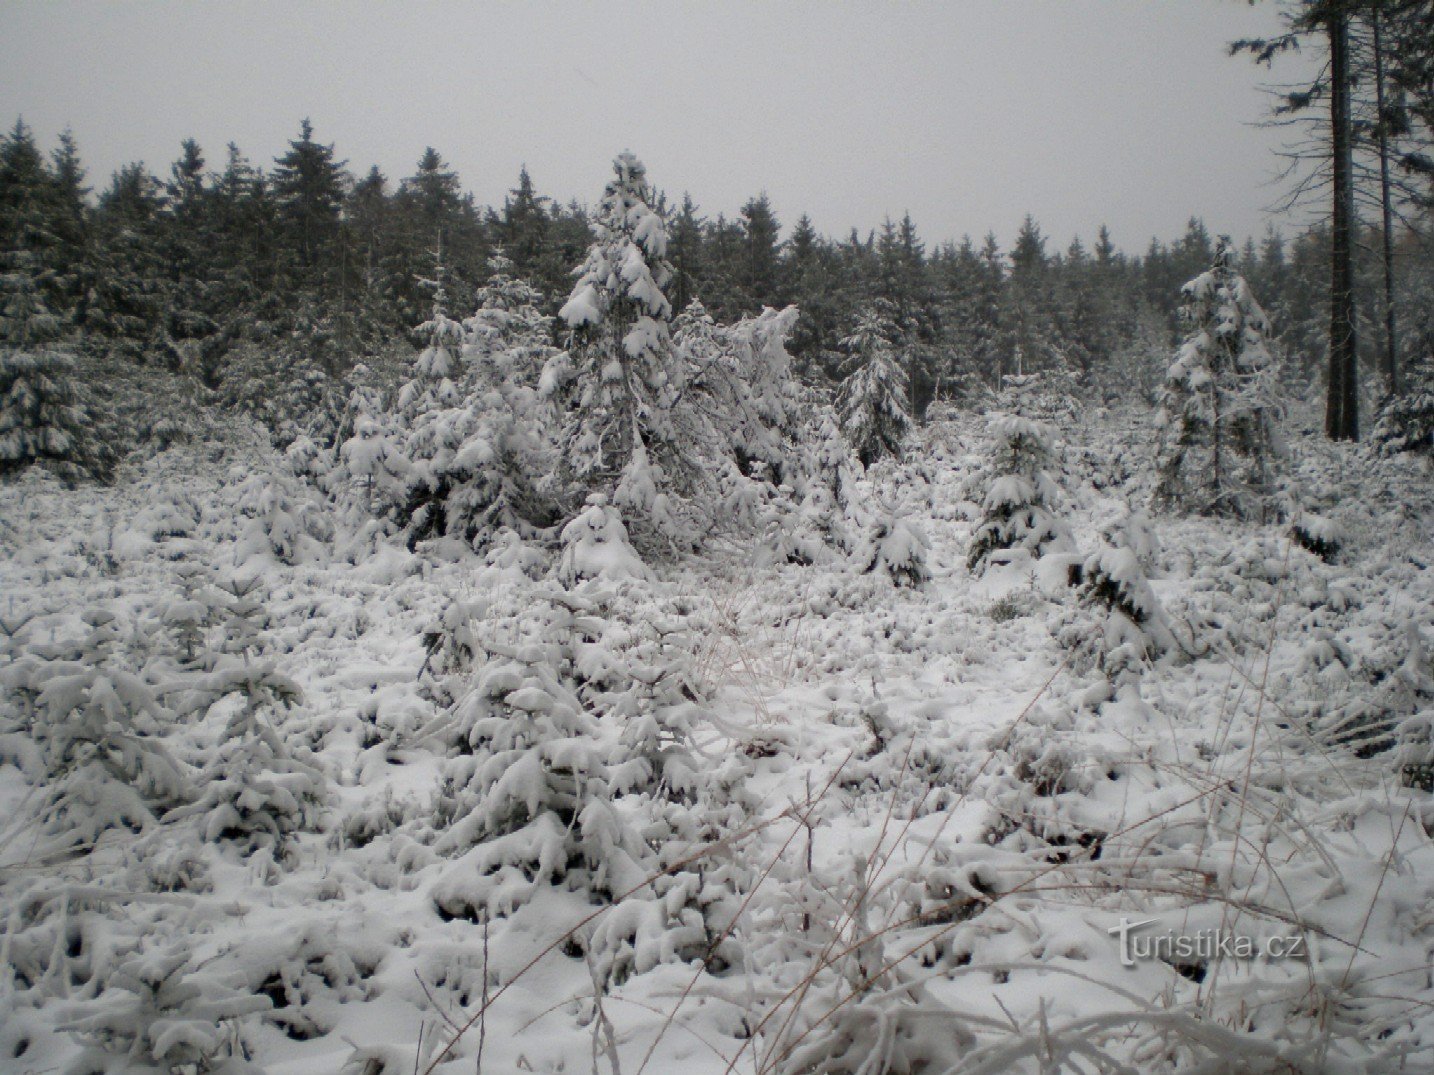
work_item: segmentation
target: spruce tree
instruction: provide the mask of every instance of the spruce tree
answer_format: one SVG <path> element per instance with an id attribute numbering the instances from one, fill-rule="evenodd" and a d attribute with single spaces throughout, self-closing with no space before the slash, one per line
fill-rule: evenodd
<path id="1" fill-rule="evenodd" d="M 683 458 L 666 425 L 676 385 L 676 359 L 670 333 L 672 309 L 664 291 L 672 279 L 664 220 L 652 206 L 653 196 L 643 165 L 628 151 L 614 160 L 615 178 L 608 184 L 596 215 L 597 237 L 578 273 L 578 282 L 558 315 L 573 333 L 572 366 L 562 388 L 561 464 L 566 478 L 577 485 L 595 488 L 613 483 L 624 471 L 656 464 L 673 480 L 682 480 Z"/>
<path id="2" fill-rule="evenodd" d="M 306 282 L 320 261 L 320 256 L 336 238 L 345 186 L 344 161 L 335 160 L 334 147 L 315 142 L 312 123 L 306 117 L 301 124 L 300 138 L 289 143 L 290 149 L 275 161 L 272 182 L 281 225 L 286 232 L 290 249 L 296 256 Z"/>
<path id="3" fill-rule="evenodd" d="M 991 420 L 992 440 L 985 480 L 986 491 L 982 502 L 983 517 L 972 536 L 967 563 L 972 572 L 982 573 L 997 555 L 1008 550 L 1024 551 L 1034 557 L 1049 551 L 1057 551 L 1070 543 L 1066 527 L 1055 513 L 1060 491 L 1051 474 L 1057 465 L 1045 427 L 1023 416 L 999 414 Z"/>
<path id="4" fill-rule="evenodd" d="M 764 193 L 749 200 L 741 209 L 742 226 L 744 243 L 738 283 L 744 294 L 747 311 L 755 313 L 765 306 L 781 306 L 779 294 L 780 284 L 778 255 L 780 224 L 773 211 L 768 196 Z"/>
<path id="5" fill-rule="evenodd" d="M 141 163 L 131 163 L 116 172 L 108 189 L 102 194 L 95 220 L 96 241 L 90 267 L 91 285 L 87 298 L 84 329 L 104 350 L 132 362 L 143 363 L 161 355 L 169 338 L 170 283 L 166 278 L 166 253 L 162 243 L 160 214 L 164 206 L 163 188 Z"/>
<path id="6" fill-rule="evenodd" d="M 895 340 L 899 332 L 886 305 L 879 303 L 862 311 L 851 334 L 841 342 L 851 355 L 852 370 L 841 386 L 839 408 L 843 433 L 863 466 L 868 467 L 884 456 L 900 457 L 910 423 L 908 408 L 908 380 L 897 355 Z"/>
<path id="7" fill-rule="evenodd" d="M 1221 237 L 1211 268 L 1186 284 L 1181 291 L 1187 302 L 1183 313 L 1191 329 L 1167 375 L 1161 413 L 1162 436 L 1158 461 L 1157 503 L 1195 512 L 1260 519 L 1273 512 L 1274 468 L 1281 449 L 1276 426 L 1279 411 L 1272 388 L 1274 362 L 1267 343 L 1269 324 L 1246 281 L 1234 268 L 1235 250 L 1227 237 Z"/>
<path id="8" fill-rule="evenodd" d="M 64 342 L 65 322 L 48 307 L 42 285 L 48 275 L 33 252 L 23 246 L 0 255 L 0 477 L 41 461 L 69 481 L 86 474 L 105 481 L 112 475 L 115 459 L 114 447 L 94 429 L 93 416 L 81 397 L 80 377 L 72 354 Z"/>

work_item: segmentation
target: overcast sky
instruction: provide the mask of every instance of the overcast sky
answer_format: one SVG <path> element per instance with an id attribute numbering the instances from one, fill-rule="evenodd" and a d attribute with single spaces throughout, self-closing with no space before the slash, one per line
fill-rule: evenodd
<path id="1" fill-rule="evenodd" d="M 376 162 L 393 181 L 409 175 L 426 145 L 437 147 L 482 204 L 499 203 L 524 162 L 541 192 L 594 203 L 618 151 L 629 147 L 647 163 L 651 180 L 675 197 L 688 190 L 707 214 L 733 214 L 750 195 L 766 190 L 785 228 L 806 210 L 821 231 L 839 237 L 909 211 L 928 244 L 993 230 L 1007 247 L 1025 213 L 1033 213 L 1055 249 L 1107 222 L 1121 248 L 1140 253 L 1151 237 L 1176 238 L 1194 213 L 1216 233 L 1260 234 L 1275 196 L 1275 132 L 1252 125 L 1267 112 L 1260 70 L 1225 53 L 1229 40 L 1275 29 L 1275 4 L 1224 0 L 959 0 L 927 3 L 677 2 L 463 3 L 39 2 L 0 0 L 0 115 L 8 126 L 21 114 L 47 147 L 66 124 L 73 128 L 96 188 L 123 162 L 139 159 L 164 177 L 183 137 L 196 137 L 216 168 L 233 140 L 256 162 L 270 163 L 307 116 L 356 173 Z"/>

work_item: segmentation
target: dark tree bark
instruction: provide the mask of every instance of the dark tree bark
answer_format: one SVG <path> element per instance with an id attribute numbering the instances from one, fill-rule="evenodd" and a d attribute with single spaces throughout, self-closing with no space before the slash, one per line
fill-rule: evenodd
<path id="1" fill-rule="evenodd" d="M 1358 390 L 1353 261 L 1354 195 L 1352 164 L 1350 63 L 1347 14 L 1340 5 L 1333 5 L 1327 16 L 1326 26 L 1329 39 L 1331 66 L 1330 108 L 1333 187 L 1331 273 L 1331 307 L 1326 435 L 1333 440 L 1358 440 Z"/>
<path id="2" fill-rule="evenodd" d="M 1389 116 L 1387 111 L 1383 48 L 1380 11 L 1376 8 L 1370 12 L 1375 80 L 1378 150 L 1380 169 L 1385 337 L 1385 361 L 1389 395 L 1397 395 L 1400 391 L 1394 291 L 1393 214 L 1389 142 Z"/>

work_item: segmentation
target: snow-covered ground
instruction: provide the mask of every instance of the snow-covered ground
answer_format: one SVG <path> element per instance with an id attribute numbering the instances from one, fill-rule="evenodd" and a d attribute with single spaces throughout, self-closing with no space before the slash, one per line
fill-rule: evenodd
<path id="1" fill-rule="evenodd" d="M 415 550 L 342 512 L 262 447 L 185 445 L 126 469 L 115 487 L 68 490 L 36 471 L 0 488 L 0 626 L 4 626 L 0 790 L 0 1069 L 20 1072 L 154 1067 L 153 1056 L 212 1056 L 217 1070 L 328 1071 L 898 1072 L 1084 1070 L 1419 1071 L 1434 1065 L 1434 799 L 1401 778 L 1434 708 L 1434 487 L 1427 464 L 1296 436 L 1291 452 L 1311 534 L 1341 543 L 1328 562 L 1291 538 L 1291 527 L 1165 516 L 1131 524 L 1149 489 L 1144 416 L 1088 414 L 1064 432 L 1061 514 L 1067 548 L 971 573 L 966 552 L 980 516 L 984 424 L 970 415 L 928 424 L 905 465 L 879 464 L 854 494 L 925 542 L 929 579 L 914 588 L 845 562 L 761 567 L 754 542 L 724 537 L 696 555 L 574 583 L 554 552 L 509 542 L 480 557 L 440 541 Z M 50 783 L 90 772 L 41 727 L 63 702 L 108 724 L 117 754 L 97 762 L 153 815 L 77 843 L 74 815 L 58 814 Z M 1143 577 L 1163 634 L 1152 661 L 1092 667 L 1119 626 L 1070 584 L 1071 569 L 1122 525 L 1128 557 L 1105 561 Z M 214 759 L 235 759 L 246 698 L 274 739 L 264 767 L 241 780 Z M 1140 941 L 1168 934 L 1255 945 L 1258 959 L 1230 951 L 1123 953 L 1120 926 Z M 546 828 L 498 819 L 500 805 L 563 796 L 578 800 Z M 100 705 L 95 668 L 115 684 L 113 710 Z M 158 744 L 182 789 L 154 778 Z M 91 669 L 65 700 L 53 683 Z M 266 706 L 291 679 L 303 698 Z"/>

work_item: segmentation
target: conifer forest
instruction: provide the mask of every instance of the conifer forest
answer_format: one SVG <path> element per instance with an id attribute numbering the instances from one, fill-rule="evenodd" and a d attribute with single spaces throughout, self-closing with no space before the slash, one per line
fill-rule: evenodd
<path id="1" fill-rule="evenodd" d="M 735 212 L 709 209 L 619 141 L 583 194 L 555 196 L 524 166 L 482 205 L 438 145 L 397 176 L 348 157 L 319 114 L 296 116 L 276 155 L 183 138 L 170 164 L 93 168 L 77 134 L 0 114 L 0 227 L 0 1071 L 26 1075 L 441 1075 L 534 1072 L 615 1075 L 964 1075 L 1018 1073 L 1409 1073 L 1434 1071 L 1434 10 L 1431 0 L 1282 0 L 1271 36 L 1227 41 L 1226 78 L 1271 79 L 1298 53 L 1310 71 L 1270 91 L 1267 121 L 1298 136 L 1278 198 L 1291 211 L 1249 236 L 1197 214 L 1175 235 L 1054 234 L 1032 213 L 953 239 L 897 213 L 833 235 L 767 193 L 761 155 L 737 162 L 753 193 Z"/>

